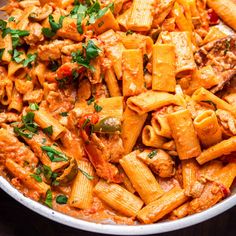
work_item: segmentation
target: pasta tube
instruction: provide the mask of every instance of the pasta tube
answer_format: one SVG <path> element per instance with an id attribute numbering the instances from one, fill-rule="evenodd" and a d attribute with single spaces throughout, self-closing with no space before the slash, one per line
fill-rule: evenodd
<path id="1" fill-rule="evenodd" d="M 152 126 L 148 125 L 147 125 L 143 128 L 142 135 L 142 141 L 144 145 L 157 148 L 161 148 L 162 146 L 166 141 L 166 139 L 165 138 L 160 136 L 156 134 Z"/>
<path id="2" fill-rule="evenodd" d="M 230 112 L 235 116 L 236 116 L 236 112 L 233 106 L 221 99 L 209 91 L 203 88 L 200 88 L 194 92 L 191 98 L 197 102 L 207 104 L 205 103 L 210 103 L 215 104 L 217 110 L 218 109 L 222 109 Z"/>
<path id="3" fill-rule="evenodd" d="M 93 194 L 94 180 L 93 180 L 95 173 L 93 167 L 91 163 L 86 161 L 79 161 L 78 164 L 79 171 L 74 181 L 73 182 L 71 193 L 69 199 L 69 204 L 70 206 L 82 209 L 87 209 L 91 207 L 92 206 L 93 198 Z M 87 175 L 92 177 L 91 178 L 90 180 L 87 176 Z M 86 173 L 86 177 L 85 174 L 85 172 Z"/>
<path id="4" fill-rule="evenodd" d="M 123 91 L 123 96 L 131 96 L 139 94 L 144 90 L 144 86 L 143 67 L 143 60 L 142 53 L 140 49 L 129 49 L 123 51 L 122 59 L 123 73 L 122 83 Z"/>
<path id="5" fill-rule="evenodd" d="M 165 92 L 157 92 L 149 90 L 149 91 L 142 93 L 137 96 L 135 96 L 128 98 L 127 103 L 128 107 L 132 110 L 136 112 L 140 115 L 144 114 L 153 110 L 155 110 L 164 106 L 166 106 L 172 104 L 179 104 L 179 102 L 176 96 L 173 95 Z"/>
<path id="6" fill-rule="evenodd" d="M 186 109 L 185 110 L 181 110 L 170 114 L 168 116 L 168 120 L 176 146 L 177 151 L 180 159 L 182 160 L 187 159 L 198 156 L 201 152 L 201 150 L 199 142 L 193 126 L 192 120 L 190 112 Z"/>
<path id="7" fill-rule="evenodd" d="M 153 18 L 153 13 L 152 13 L 154 8 L 155 0 L 134 0 L 131 8 L 132 8 L 129 19 L 128 24 L 128 28 L 132 30 L 139 31 L 147 31 L 151 29 Z"/>
<path id="8" fill-rule="evenodd" d="M 114 209 L 123 214 L 130 217 L 134 217 L 137 215 L 143 204 L 143 201 L 138 197 L 128 191 L 124 188 L 117 184 L 109 184 L 102 180 L 100 180 L 94 189 L 94 193 L 101 199 L 110 206 Z"/>
<path id="9" fill-rule="evenodd" d="M 187 201 L 188 197 L 184 195 L 184 190 L 178 187 L 173 187 L 170 191 L 166 193 L 160 198 L 153 202 L 152 202 L 139 211 L 138 216 L 137 216 L 140 221 L 146 224 L 153 223 L 159 220 L 169 213 L 173 211 L 173 210 L 181 205 L 185 202 Z"/>
<path id="10" fill-rule="evenodd" d="M 211 110 L 206 110 L 208 111 L 204 111 L 195 118 L 193 123 L 198 136 L 202 144 L 206 147 L 208 147 L 220 142 L 222 139 L 222 132 L 217 119 L 215 112 Z"/>
<path id="11" fill-rule="evenodd" d="M 125 156 L 121 159 L 120 158 L 120 163 L 125 172 L 129 178 L 132 184 L 135 189 L 139 194 L 142 200 L 147 204 L 159 198 L 163 193 L 163 191 L 152 173 L 148 167 L 140 160 L 137 158 L 138 151 L 135 151 Z"/>
<path id="12" fill-rule="evenodd" d="M 203 164 L 211 160 L 215 159 L 224 155 L 227 155 L 235 151 L 236 151 L 236 136 L 234 136 L 226 140 L 221 141 L 221 142 L 216 144 L 216 145 L 210 147 L 202 152 L 197 158 L 198 163 L 202 165 Z"/>
<path id="13" fill-rule="evenodd" d="M 39 111 L 35 111 L 35 115 L 34 119 L 36 123 L 38 123 L 41 128 L 44 129 L 49 127 L 52 126 L 52 130 L 53 130 L 51 137 L 54 140 L 56 140 L 60 138 L 66 131 L 65 127 L 64 127 L 50 114 L 46 111 L 42 109 L 37 110 Z"/>
<path id="14" fill-rule="evenodd" d="M 108 71 L 107 69 L 105 73 L 105 77 L 104 79 L 108 88 L 110 96 L 112 97 L 121 96 L 121 92 L 115 75 L 113 71 L 113 69 L 108 69 Z"/>
<path id="15" fill-rule="evenodd" d="M 207 3 L 211 9 L 212 8 L 215 11 L 218 16 L 223 19 L 223 21 L 235 30 L 236 30 L 236 14 L 235 16 L 236 9 L 236 5 L 234 0 L 225 1 L 219 0 L 207 0 Z"/>
<path id="16" fill-rule="evenodd" d="M 176 83 L 175 76 L 175 49 L 173 45 L 167 44 L 155 44 L 153 47 L 152 75 L 152 90 L 157 90 L 170 92 L 174 92 L 175 90 Z"/>
<path id="17" fill-rule="evenodd" d="M 131 152 L 141 132 L 143 126 L 147 117 L 147 114 L 139 115 L 133 111 L 126 107 L 123 118 L 122 130 L 121 135 L 123 143 L 124 149 L 124 153 L 127 154 Z M 130 127 L 132 127 L 132 133 L 130 133 Z"/>
<path id="18" fill-rule="evenodd" d="M 11 101 L 8 107 L 8 109 L 9 111 L 14 110 L 18 112 L 21 112 L 23 108 L 23 102 L 22 95 L 15 89 L 17 88 L 13 88 L 11 97 Z"/>

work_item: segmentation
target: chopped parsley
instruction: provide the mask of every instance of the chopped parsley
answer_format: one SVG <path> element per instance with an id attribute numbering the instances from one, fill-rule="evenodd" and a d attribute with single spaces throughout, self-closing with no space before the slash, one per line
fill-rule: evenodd
<path id="1" fill-rule="evenodd" d="M 51 136 L 53 132 L 53 126 L 52 125 L 43 129 L 43 132 L 49 136 Z"/>
<path id="2" fill-rule="evenodd" d="M 53 37 L 60 28 L 62 28 L 63 21 L 65 17 L 66 16 L 60 16 L 59 21 L 57 24 L 54 19 L 54 18 L 50 13 L 49 18 L 49 22 L 51 29 L 49 28 L 44 28 L 42 29 L 42 33 L 43 33 L 45 37 L 49 38 Z"/>
<path id="3" fill-rule="evenodd" d="M 90 64 L 90 61 L 98 56 L 101 50 L 101 49 L 96 46 L 92 40 L 89 40 L 87 44 L 88 45 L 83 44 L 83 49 L 82 51 L 78 50 L 77 52 L 72 52 L 71 57 L 72 55 L 72 60 L 73 62 L 77 62 L 78 64 L 83 66 L 91 70 L 95 70 L 94 69 Z"/>
<path id="4" fill-rule="evenodd" d="M 38 182 L 42 182 L 42 180 L 41 176 L 40 176 L 36 174 L 31 174 L 30 176 L 33 178 Z"/>
<path id="5" fill-rule="evenodd" d="M 46 198 L 44 202 L 45 204 L 46 205 L 51 208 L 52 208 L 52 202 L 53 198 L 52 195 L 52 191 L 49 189 L 46 194 Z"/>
<path id="6" fill-rule="evenodd" d="M 10 51 L 8 52 L 12 54 L 12 61 L 15 61 L 16 63 L 20 63 L 24 61 L 25 60 L 21 57 L 20 56 L 24 53 L 22 52 L 21 52 L 16 49 L 12 50 L 14 51 Z"/>
<path id="7" fill-rule="evenodd" d="M 29 106 L 32 111 L 40 110 L 39 109 L 39 107 L 37 103 L 30 103 Z"/>
<path id="8" fill-rule="evenodd" d="M 41 149 L 44 151 L 46 151 L 47 155 L 52 162 L 55 162 L 68 161 L 68 160 L 67 156 L 63 153 L 49 146 L 41 146 Z"/>
<path id="9" fill-rule="evenodd" d="M 127 32 L 126 30 L 126 35 L 132 35 L 134 32 L 132 30 L 128 30 Z"/>
<path id="10" fill-rule="evenodd" d="M 157 155 L 157 150 L 154 150 L 150 152 L 147 156 L 151 159 L 155 156 Z"/>
<path id="11" fill-rule="evenodd" d="M 13 16 L 9 18 L 8 21 L 9 22 L 15 22 L 15 16 L 14 18 Z"/>
<path id="12" fill-rule="evenodd" d="M 3 48 L 1 48 L 0 51 L 0 62 L 2 59 L 2 57 L 5 49 Z"/>
<path id="13" fill-rule="evenodd" d="M 56 198 L 56 202 L 59 204 L 66 204 L 68 200 L 68 199 L 69 198 L 64 195 L 58 195 Z"/>
<path id="14" fill-rule="evenodd" d="M 94 108 L 96 112 L 100 112 L 103 108 L 96 103 L 94 103 Z"/>
<path id="15" fill-rule="evenodd" d="M 67 117 L 68 116 L 68 112 L 61 112 L 60 115 L 64 117 Z"/>
<path id="16" fill-rule="evenodd" d="M 217 106 L 213 101 L 209 100 L 203 100 L 200 102 L 206 103 L 215 108 L 213 109 L 216 110 L 217 110 Z"/>
<path id="17" fill-rule="evenodd" d="M 92 103 L 93 101 L 94 103 L 95 99 L 96 98 L 92 97 L 87 101 L 88 106 L 89 105 L 93 104 Z"/>
<path id="18" fill-rule="evenodd" d="M 23 64 L 24 67 L 30 67 L 33 65 L 31 63 L 35 61 L 37 57 L 37 53 L 33 54 L 28 54 L 26 59 L 24 60 L 22 64 Z"/>
<path id="19" fill-rule="evenodd" d="M 81 170 L 81 172 L 87 179 L 92 180 L 94 179 L 94 176 L 92 176 L 80 168 L 78 168 L 80 172 Z"/>

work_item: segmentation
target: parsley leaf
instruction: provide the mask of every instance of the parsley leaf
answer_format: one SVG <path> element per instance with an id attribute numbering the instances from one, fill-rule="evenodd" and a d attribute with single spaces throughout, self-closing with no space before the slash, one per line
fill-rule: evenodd
<path id="1" fill-rule="evenodd" d="M 89 105 L 93 104 L 92 103 L 93 101 L 94 103 L 95 99 L 96 98 L 92 97 L 87 101 L 88 106 Z"/>
<path id="2" fill-rule="evenodd" d="M 23 61 L 25 60 L 19 56 L 23 54 L 23 52 L 21 52 L 16 49 L 14 49 L 12 53 L 12 60 L 19 64 L 20 63 Z"/>
<path id="3" fill-rule="evenodd" d="M 38 125 L 32 121 L 34 121 L 34 114 L 33 112 L 29 112 L 24 116 L 23 115 L 22 120 L 24 125 L 26 129 L 33 133 L 36 133 L 38 130 Z"/>
<path id="4" fill-rule="evenodd" d="M 0 62 L 2 59 L 2 57 L 5 49 L 3 48 L 1 48 L 0 51 Z"/>
<path id="5" fill-rule="evenodd" d="M 33 178 L 38 182 L 42 182 L 42 180 L 41 176 L 40 176 L 36 174 L 31 174 L 30 176 Z"/>
<path id="6" fill-rule="evenodd" d="M 29 106 L 32 111 L 40 110 L 39 109 L 39 107 L 37 103 L 30 103 Z"/>
<path id="7" fill-rule="evenodd" d="M 77 29 L 80 34 L 83 34 L 82 23 L 82 21 L 85 17 L 87 9 L 87 7 L 82 5 L 82 4 L 78 7 L 77 14 Z"/>
<path id="8" fill-rule="evenodd" d="M 78 168 L 81 172 L 84 176 L 85 175 L 86 178 L 90 180 L 93 180 L 94 178 L 94 176 L 92 176 L 80 168 Z"/>
<path id="9" fill-rule="evenodd" d="M 56 202 L 59 204 L 66 204 L 68 200 L 68 198 L 64 195 L 58 195 L 56 198 Z"/>
<path id="10" fill-rule="evenodd" d="M 9 18 L 8 21 L 9 22 L 15 22 L 15 16 L 14 18 L 13 16 Z"/>
<path id="11" fill-rule="evenodd" d="M 51 30 L 52 29 L 46 28 L 42 28 L 42 32 L 45 37 L 49 38 L 53 37 L 56 33 Z"/>
<path id="12" fill-rule="evenodd" d="M 43 132 L 49 136 L 51 136 L 53 132 L 53 126 L 52 125 L 43 129 Z"/>
<path id="13" fill-rule="evenodd" d="M 94 103 L 94 108 L 96 112 L 100 112 L 103 108 L 96 103 Z"/>
<path id="14" fill-rule="evenodd" d="M 33 54 L 28 54 L 26 59 L 23 61 L 23 65 L 24 67 L 28 67 L 32 66 L 31 63 L 35 61 L 37 57 L 37 53 Z"/>
<path id="15" fill-rule="evenodd" d="M 147 156 L 151 159 L 155 156 L 157 155 L 157 150 L 154 150 L 150 152 Z"/>
<path id="16" fill-rule="evenodd" d="M 64 117 L 67 117 L 68 116 L 68 112 L 61 112 L 60 115 Z"/>
<path id="17" fill-rule="evenodd" d="M 0 30 L 2 31 L 6 29 L 7 23 L 7 22 L 1 19 L 0 20 Z"/>
<path id="18" fill-rule="evenodd" d="M 53 198 L 52 195 L 52 191 L 49 189 L 46 194 L 46 198 L 44 203 L 49 207 L 52 208 L 52 202 Z"/>
<path id="19" fill-rule="evenodd" d="M 18 136 L 25 137 L 29 139 L 32 139 L 33 135 L 32 133 L 25 133 L 25 130 L 27 129 L 16 127 L 14 127 L 14 131 Z"/>
<path id="20" fill-rule="evenodd" d="M 46 179 L 49 180 L 51 179 L 53 171 L 52 173 L 52 171 L 50 167 L 45 165 L 43 165 L 43 173 Z"/>
<path id="21" fill-rule="evenodd" d="M 29 36 L 28 35 L 30 34 L 29 31 L 25 30 L 21 30 L 8 28 L 5 28 L 2 33 L 2 37 L 4 38 L 7 34 L 15 35 L 19 37 Z"/>
<path id="22" fill-rule="evenodd" d="M 67 156 L 63 153 L 49 146 L 41 146 L 41 148 L 44 152 L 45 150 L 47 154 L 51 161 L 54 162 L 68 161 L 68 160 Z"/>

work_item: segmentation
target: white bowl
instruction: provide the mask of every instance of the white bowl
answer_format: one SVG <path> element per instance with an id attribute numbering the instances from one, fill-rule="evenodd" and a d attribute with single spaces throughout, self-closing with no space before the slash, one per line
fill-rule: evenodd
<path id="1" fill-rule="evenodd" d="M 82 220 L 60 213 L 49 208 L 24 196 L 10 184 L 7 180 L 0 176 L 0 188 L 16 200 L 28 208 L 34 211 L 39 214 L 59 223 L 64 224 L 71 227 L 84 230 L 98 233 L 118 235 L 144 235 L 160 233 L 167 232 L 184 228 L 207 220 L 223 212 L 236 205 L 236 189 L 234 189 L 232 195 L 214 206 L 200 213 L 195 214 L 178 220 L 162 222 L 154 224 L 130 226 L 126 225 L 111 225 L 94 223 Z"/>

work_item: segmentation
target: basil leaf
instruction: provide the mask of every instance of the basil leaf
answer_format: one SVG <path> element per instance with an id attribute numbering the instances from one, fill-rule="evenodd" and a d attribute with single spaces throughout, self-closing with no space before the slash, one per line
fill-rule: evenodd
<path id="1" fill-rule="evenodd" d="M 50 167 L 45 165 L 43 165 L 43 173 L 46 179 L 49 180 L 51 179 L 52 175 L 52 171 Z"/>
<path id="2" fill-rule="evenodd" d="M 89 175 L 89 174 L 80 168 L 78 168 L 81 172 L 84 176 L 85 174 L 85 176 L 87 179 L 92 180 L 94 179 L 94 176 Z"/>
<path id="3" fill-rule="evenodd" d="M 29 105 L 30 109 L 34 111 L 39 110 L 39 107 L 37 103 L 30 103 Z"/>
<path id="4" fill-rule="evenodd" d="M 157 150 L 154 150 L 150 152 L 147 156 L 151 159 L 155 156 L 157 155 Z"/>
<path id="5" fill-rule="evenodd" d="M 58 195 L 56 198 L 56 202 L 59 204 L 66 204 L 68 200 L 68 198 L 64 195 Z"/>
<path id="6" fill-rule="evenodd" d="M 42 182 L 42 180 L 41 176 L 34 174 L 29 175 L 36 180 L 38 182 Z"/>
<path id="7" fill-rule="evenodd" d="M 52 199 L 53 201 L 52 195 L 52 191 L 49 189 L 46 194 L 46 198 L 44 203 L 49 207 L 52 208 Z"/>
<path id="8" fill-rule="evenodd" d="M 2 31 L 6 29 L 7 23 L 7 22 L 1 19 L 0 20 L 0 30 L 2 30 Z"/>
<path id="9" fill-rule="evenodd" d="M 15 50 L 16 47 L 22 45 L 20 43 L 20 39 L 18 35 L 12 35 L 11 39 L 12 37 L 12 46 Z"/>
<path id="10" fill-rule="evenodd" d="M 43 132 L 49 136 L 51 136 L 53 132 L 53 128 L 52 125 L 43 129 Z"/>
<path id="11" fill-rule="evenodd" d="M 92 40 L 89 40 L 87 45 L 86 48 L 86 59 L 89 61 L 96 58 L 99 54 L 101 51 L 101 49 L 100 49 L 96 46 Z"/>
<path id="12" fill-rule="evenodd" d="M 94 108 L 96 112 L 100 112 L 103 108 L 96 103 L 94 103 Z"/>
<path id="13" fill-rule="evenodd" d="M 49 23 L 53 32 L 57 32 L 57 30 L 58 30 L 62 27 L 63 21 L 65 17 L 66 16 L 60 16 L 59 21 L 60 22 L 56 23 L 52 15 L 50 13 L 49 18 Z"/>
<path id="14" fill-rule="evenodd" d="M 26 129 L 33 133 L 36 133 L 38 130 L 38 125 L 32 121 L 34 121 L 34 114 L 33 112 L 29 112 L 24 116 L 23 115 L 22 120 L 24 125 Z"/>
<path id="15" fill-rule="evenodd" d="M 26 30 L 22 30 L 16 29 L 7 28 L 3 30 L 2 35 L 3 39 L 7 34 L 16 35 L 19 37 L 21 37 L 28 36 L 30 34 L 29 31 Z"/>
<path id="16" fill-rule="evenodd" d="M 23 61 L 23 65 L 24 67 L 28 67 L 32 66 L 31 63 L 35 61 L 37 57 L 37 53 L 33 54 L 28 54 L 26 59 Z"/>

